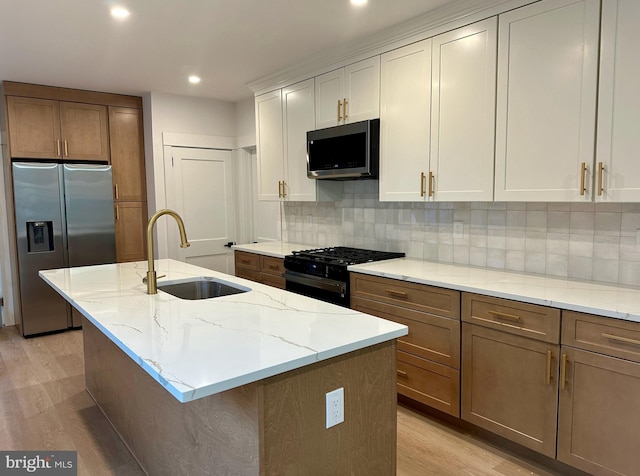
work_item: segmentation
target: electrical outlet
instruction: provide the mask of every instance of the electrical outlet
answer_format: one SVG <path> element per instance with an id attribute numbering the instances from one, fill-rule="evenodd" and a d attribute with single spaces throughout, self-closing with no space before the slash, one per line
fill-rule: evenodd
<path id="1" fill-rule="evenodd" d="M 326 394 L 326 427 L 327 429 L 340 423 L 344 422 L 344 389 L 342 387 Z"/>
<path id="2" fill-rule="evenodd" d="M 454 239 L 462 239 L 464 236 L 464 222 L 462 221 L 454 221 L 453 226 L 453 233 Z"/>

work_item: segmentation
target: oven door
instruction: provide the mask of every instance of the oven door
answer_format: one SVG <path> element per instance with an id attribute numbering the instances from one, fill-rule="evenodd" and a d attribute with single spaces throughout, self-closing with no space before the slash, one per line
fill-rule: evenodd
<path id="1" fill-rule="evenodd" d="M 344 282 L 287 270 L 283 273 L 286 281 L 286 290 L 299 294 L 340 305 L 345 307 L 349 307 L 348 284 Z"/>

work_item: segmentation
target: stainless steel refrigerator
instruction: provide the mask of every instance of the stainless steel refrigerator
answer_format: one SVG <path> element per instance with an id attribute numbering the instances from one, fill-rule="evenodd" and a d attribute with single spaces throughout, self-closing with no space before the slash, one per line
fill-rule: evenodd
<path id="1" fill-rule="evenodd" d="M 27 162 L 14 162 L 12 165 L 16 228 L 21 316 L 19 327 L 24 336 L 81 326 L 81 315 L 38 276 L 38 270 L 110 263 L 116 262 L 111 166 L 94 164 L 70 164 Z"/>

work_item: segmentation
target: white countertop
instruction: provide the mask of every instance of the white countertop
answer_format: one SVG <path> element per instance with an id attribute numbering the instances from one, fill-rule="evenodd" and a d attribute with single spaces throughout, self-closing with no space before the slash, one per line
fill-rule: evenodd
<path id="1" fill-rule="evenodd" d="M 250 288 L 249 292 L 205 300 L 183 300 L 160 291 L 155 295 L 147 295 L 142 279 L 147 270 L 147 261 L 42 271 L 41 276 L 111 340 L 181 402 L 187 402 L 402 336 L 407 334 L 408 327 L 355 311 L 250 281 L 172 260 L 156 260 L 156 272 L 168 275 L 158 281 L 159 285 L 169 281 L 202 276 L 210 276 L 228 283 Z"/>
<path id="2" fill-rule="evenodd" d="M 293 251 L 298 251 L 311 249 L 315 246 L 302 244 L 277 241 L 278 242 L 267 242 L 239 245 L 233 245 L 232 248 L 236 250 L 250 252 L 274 257 L 283 258 L 287 255 L 291 255 Z"/>
<path id="3" fill-rule="evenodd" d="M 632 321 L 640 322 L 640 289 L 634 288 L 543 276 L 432 262 L 404 258 L 349 266 L 349 271 L 413 282 L 519 301 Z"/>

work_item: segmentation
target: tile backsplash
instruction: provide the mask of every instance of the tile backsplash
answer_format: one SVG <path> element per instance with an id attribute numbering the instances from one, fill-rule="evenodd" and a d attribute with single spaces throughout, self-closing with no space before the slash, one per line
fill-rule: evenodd
<path id="1" fill-rule="evenodd" d="M 284 202 L 283 240 L 318 246 L 340 245 L 405 252 L 408 257 L 436 261 L 636 286 L 640 286 L 640 244 L 636 244 L 640 228 L 640 203 L 595 204 L 591 203 L 487 202 L 429 202 L 425 203 L 379 202 L 377 180 L 345 181 L 342 201 L 322 203 Z"/>

